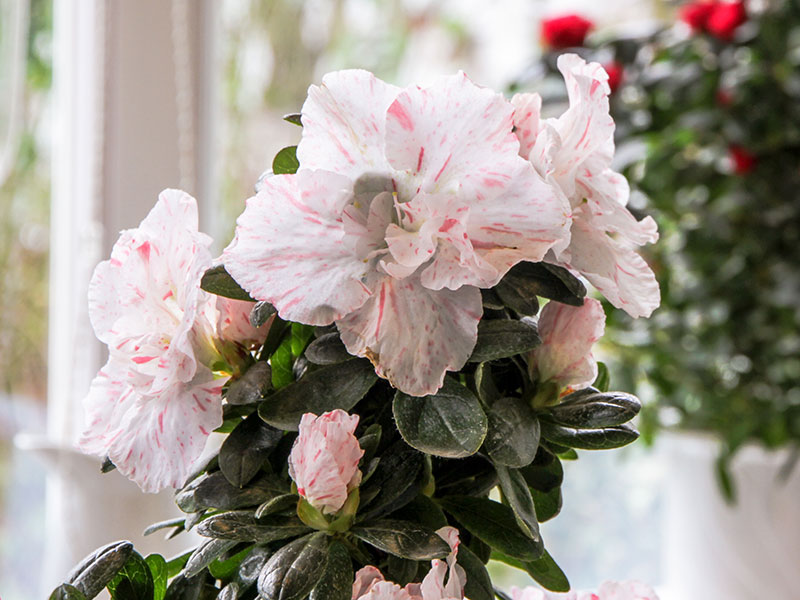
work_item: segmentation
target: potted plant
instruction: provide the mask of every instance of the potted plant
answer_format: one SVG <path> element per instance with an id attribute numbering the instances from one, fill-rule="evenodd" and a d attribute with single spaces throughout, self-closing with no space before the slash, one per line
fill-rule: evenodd
<path id="1" fill-rule="evenodd" d="M 497 595 L 485 566 L 492 559 L 520 567 L 550 591 L 568 591 L 569 581 L 545 548 L 538 524 L 557 515 L 561 505 L 562 460 L 582 449 L 617 448 L 638 438 L 629 422 L 640 408 L 634 395 L 608 391 L 607 373 L 598 369 L 590 350 L 605 328 L 603 307 L 561 263 L 605 249 L 607 218 L 581 212 L 577 186 L 596 174 L 595 203 L 629 222 L 631 231 L 643 226 L 617 205 L 625 199 L 602 183 L 619 180 L 605 151 L 613 133 L 605 71 L 571 54 L 559 62 L 571 95 L 571 109 L 555 121 L 541 121 L 535 95 L 521 95 L 511 100 L 472 83 L 462 72 L 425 87 L 396 88 L 363 71 L 339 71 L 312 87 L 301 113 L 286 118 L 303 129 L 300 144 L 281 150 L 238 221 L 235 239 L 216 261 L 209 253 L 210 238 L 198 230 L 196 200 L 177 190 L 165 190 L 140 227 L 122 232 L 109 259 L 98 265 L 90 285 L 89 302 L 93 328 L 110 352 L 86 399 L 87 427 L 79 445 L 150 492 L 173 486 L 182 517 L 153 525 L 148 531 L 198 532 L 205 541 L 169 561 L 156 553 L 143 558 L 128 542 L 115 542 L 86 557 L 53 593 L 53 598 L 92 599 L 106 587 L 115 599 L 364 599 L 491 600 Z M 605 288 L 605 294 L 637 301 L 637 315 L 651 311 L 659 303 L 652 272 L 644 265 L 641 275 Z M 531 153 L 541 129 L 563 136 L 584 125 L 588 114 L 604 116 L 587 134 L 592 151 L 542 136 L 547 153 Z M 645 585 L 608 583 L 599 590 L 600 598 L 648 599 L 655 596 Z M 201 465 L 194 464 L 212 430 L 227 435 L 218 452 Z M 544 590 L 513 590 L 514 598 L 543 598 Z M 572 241 L 592 233 L 598 241 L 576 245 Z M 588 263 L 582 274 L 598 275 Z"/>

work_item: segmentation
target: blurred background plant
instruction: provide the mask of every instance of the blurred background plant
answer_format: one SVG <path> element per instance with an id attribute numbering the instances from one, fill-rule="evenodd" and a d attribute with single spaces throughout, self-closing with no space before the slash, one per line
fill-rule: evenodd
<path id="1" fill-rule="evenodd" d="M 676 23 L 627 36 L 598 32 L 589 38 L 582 52 L 607 66 L 612 90 L 611 110 L 617 124 L 617 167 L 626 174 L 632 185 L 631 207 L 657 218 L 662 239 L 648 250 L 662 288 L 662 305 L 647 324 L 629 319 L 620 311 L 609 311 L 609 344 L 616 384 L 637 391 L 644 400 L 643 431 L 650 439 L 659 427 L 675 425 L 680 429 L 715 433 L 722 441 L 717 474 L 727 498 L 735 493 L 726 466 L 744 442 L 756 441 L 771 449 L 792 445 L 794 461 L 800 439 L 800 152 L 800 4 L 792 0 L 773 0 L 765 2 L 695 2 L 681 5 Z M 532 76 L 545 72 L 554 75 L 555 51 L 547 54 L 514 87 L 525 87 Z M 551 104 L 563 102 L 563 98 L 545 95 Z M 585 33 L 569 43 L 583 46 Z"/>

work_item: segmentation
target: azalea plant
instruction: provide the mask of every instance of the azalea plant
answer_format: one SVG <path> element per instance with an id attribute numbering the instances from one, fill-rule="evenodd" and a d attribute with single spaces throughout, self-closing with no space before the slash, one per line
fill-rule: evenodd
<path id="1" fill-rule="evenodd" d="M 614 124 L 609 114 L 607 73 L 598 65 L 567 54 L 558 61 L 569 91 L 570 108 L 558 118 L 542 119 L 538 95 L 522 93 L 509 100 L 457 73 L 426 88 L 392 86 L 363 71 L 332 72 L 311 88 L 301 113 L 286 118 L 303 129 L 299 145 L 281 150 L 239 219 L 234 240 L 216 261 L 209 253 L 210 238 L 198 231 L 197 203 L 182 191 L 166 190 L 138 228 L 121 233 L 109 259 L 97 266 L 89 292 L 91 322 L 110 354 L 86 398 L 87 426 L 79 445 L 150 492 L 173 486 L 184 517 L 153 525 L 147 533 L 197 531 L 206 541 L 174 559 L 139 555 L 129 542 L 116 542 L 88 556 L 53 594 L 53 598 L 91 599 L 107 587 L 115 599 L 452 599 L 490 600 L 497 595 L 485 565 L 494 559 L 524 570 L 549 591 L 567 592 L 569 581 L 545 548 L 538 524 L 556 516 L 561 506 L 562 460 L 576 458 L 576 449 L 618 448 L 638 438 L 629 422 L 641 408 L 634 395 L 608 391 L 608 373 L 592 358 L 592 346 L 603 333 L 605 316 L 599 301 L 586 296 L 584 277 L 613 304 L 636 317 L 649 315 L 660 302 L 653 272 L 632 248 L 657 239 L 653 220 L 636 221 L 626 209 L 626 179 L 611 169 Z M 606 583 L 593 598 L 654 598 L 645 585 Z M 212 430 L 227 435 L 218 452 L 202 464 L 196 463 Z M 544 597 L 541 588 L 511 591 L 516 600 Z"/>
<path id="2" fill-rule="evenodd" d="M 626 159 L 621 166 L 658 222 L 665 239 L 649 250 L 664 290 L 664 303 L 648 329 L 616 312 L 610 313 L 610 336 L 619 368 L 614 370 L 627 387 L 653 398 L 642 432 L 651 434 L 661 424 L 714 433 L 722 440 L 717 475 L 728 498 L 735 492 L 727 467 L 739 447 L 755 440 L 768 448 L 797 447 L 800 440 L 800 364 L 798 360 L 800 317 L 797 308 L 800 295 L 800 211 L 795 193 L 800 181 L 800 85 L 798 74 L 800 8 L 796 2 L 779 0 L 763 3 L 721 0 L 688 2 L 678 6 L 675 20 L 645 35 L 611 37 L 602 34 L 570 40 L 586 55 L 619 72 L 619 82 L 609 104 L 617 125 L 616 141 Z M 555 80 L 555 60 L 551 52 L 543 62 Z"/>

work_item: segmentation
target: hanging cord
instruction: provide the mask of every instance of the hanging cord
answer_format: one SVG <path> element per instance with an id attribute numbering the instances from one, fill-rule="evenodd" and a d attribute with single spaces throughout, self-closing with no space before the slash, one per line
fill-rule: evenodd
<path id="1" fill-rule="evenodd" d="M 178 160 L 180 188 L 194 194 L 195 178 L 194 80 L 189 22 L 190 8 L 188 0 L 171 0 L 171 15 L 174 74 L 176 101 L 178 144 Z"/>
<path id="2" fill-rule="evenodd" d="M 9 99 L 8 125 L 5 138 L 0 149 L 0 186 L 5 182 L 16 161 L 19 141 L 23 123 L 24 95 L 27 57 L 26 53 L 28 42 L 29 9 L 28 0 L 18 0 L 12 3 L 13 18 L 8 20 L 11 24 L 10 38 L 10 67 L 9 72 L 10 84 L 6 95 Z"/>

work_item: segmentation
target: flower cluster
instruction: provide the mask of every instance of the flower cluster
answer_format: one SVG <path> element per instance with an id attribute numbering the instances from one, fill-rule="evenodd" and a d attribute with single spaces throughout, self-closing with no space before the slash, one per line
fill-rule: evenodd
<path id="1" fill-rule="evenodd" d="M 568 54 L 558 60 L 570 94 L 570 107 L 557 119 L 540 118 L 541 97 L 527 93 L 510 99 L 473 84 L 462 72 L 425 88 L 392 86 L 361 70 L 332 73 L 311 89 L 301 115 L 289 118 L 304 128 L 299 146 L 281 151 L 238 221 L 235 237 L 217 262 L 210 257 L 208 237 L 198 231 L 196 201 L 182 192 L 167 190 L 137 229 L 123 232 L 109 259 L 98 266 L 89 288 L 92 323 L 111 356 L 85 399 L 88 421 L 81 448 L 107 458 L 145 491 L 177 486 L 176 502 L 187 517 L 155 526 L 193 529 L 209 540 L 176 561 L 166 598 L 197 596 L 283 598 L 346 598 L 371 600 L 493 600 L 493 587 L 485 564 L 494 557 L 524 569 L 552 590 L 569 590 L 567 577 L 547 554 L 538 525 L 559 513 L 563 473 L 560 458 L 580 449 L 614 449 L 636 440 L 638 433 L 629 423 L 641 407 L 635 396 L 607 390 L 607 376 L 592 356 L 592 346 L 604 332 L 605 315 L 599 300 L 587 298 L 582 276 L 631 316 L 649 315 L 658 303 L 659 290 L 652 273 L 633 248 L 658 237 L 652 220 L 637 221 L 626 208 L 628 185 L 610 166 L 614 125 L 608 114 L 609 77 L 599 65 Z M 105 587 L 145 585 L 141 597 L 150 600 L 170 572 L 121 543 L 89 556 L 61 590 L 65 596 L 93 598 Z M 192 468 L 212 430 L 227 434 L 215 457 Z M 503 503 L 489 496 L 499 487 Z"/>
<path id="2" fill-rule="evenodd" d="M 696 32 L 706 32 L 724 41 L 730 41 L 739 27 L 747 21 L 747 14 L 743 0 L 726 1 L 722 0 L 699 0 L 682 6 L 680 12 L 680 18 Z"/>

